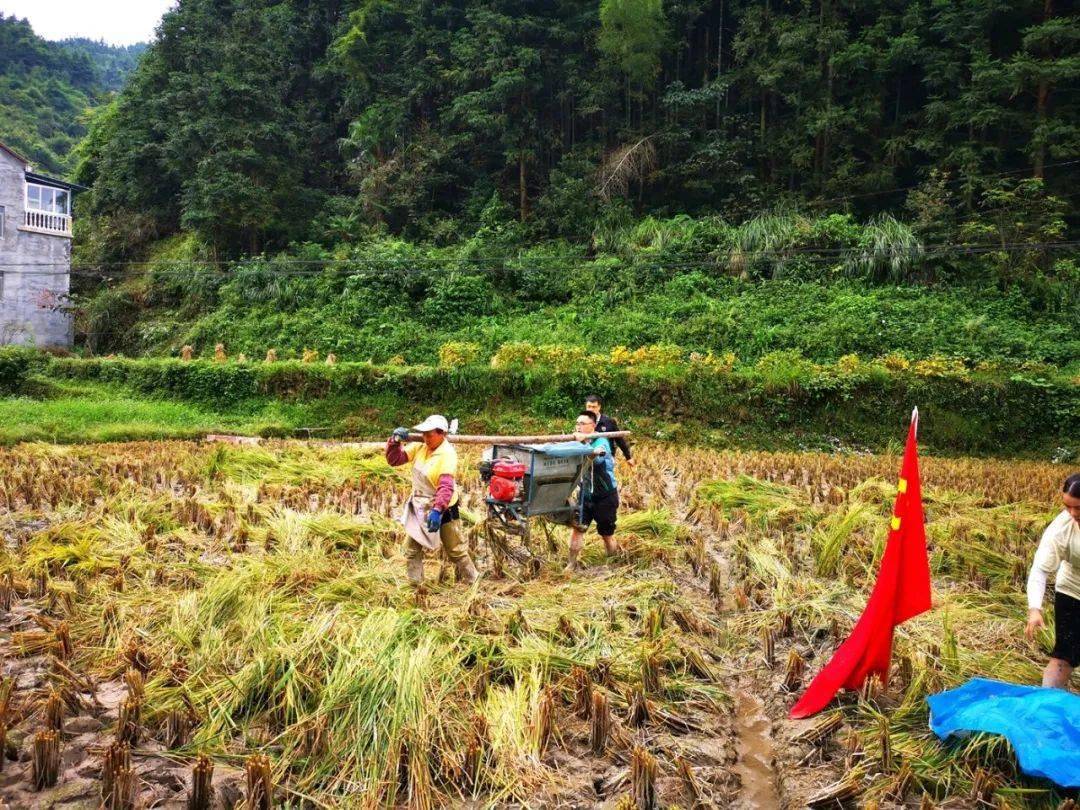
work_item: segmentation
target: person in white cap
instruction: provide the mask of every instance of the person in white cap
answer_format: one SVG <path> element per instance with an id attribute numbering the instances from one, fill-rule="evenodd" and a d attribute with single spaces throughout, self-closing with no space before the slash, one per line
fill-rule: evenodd
<path id="1" fill-rule="evenodd" d="M 408 535 L 405 546 L 408 579 L 417 588 L 424 583 L 424 551 L 437 551 L 444 547 L 447 556 L 454 565 L 458 582 L 470 584 L 476 581 L 478 575 L 460 531 L 460 518 L 456 477 L 458 460 L 456 450 L 446 438 L 449 428 L 446 418 L 440 415 L 431 415 L 411 430 L 422 434 L 422 442 L 408 442 L 410 431 L 402 427 L 394 430 L 386 445 L 385 458 L 392 467 L 412 462 L 412 492 L 405 504 L 401 519 Z"/>

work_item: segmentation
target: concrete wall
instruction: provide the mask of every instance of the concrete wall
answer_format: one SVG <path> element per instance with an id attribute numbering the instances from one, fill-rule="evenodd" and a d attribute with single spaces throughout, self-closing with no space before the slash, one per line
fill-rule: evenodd
<path id="1" fill-rule="evenodd" d="M 0 238 L 0 271 L 3 275 L 0 302 L 0 344 L 18 344 L 70 348 L 73 340 L 73 327 L 71 317 L 66 311 L 70 286 L 71 239 L 67 237 L 23 231 L 25 165 L 4 150 L 0 148 L 0 206 L 5 207 L 3 234 Z"/>

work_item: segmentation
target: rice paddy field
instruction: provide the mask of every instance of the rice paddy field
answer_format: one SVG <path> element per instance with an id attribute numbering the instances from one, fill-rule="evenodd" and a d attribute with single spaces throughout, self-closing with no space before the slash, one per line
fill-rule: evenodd
<path id="1" fill-rule="evenodd" d="M 419 594 L 407 586 L 396 513 L 409 482 L 370 449 L 285 442 L 248 446 L 171 441 L 77 446 L 24 444 L 0 451 L 0 795 L 10 807 L 320 808 L 555 807 L 663 808 L 880 807 L 1059 807 L 1068 797 L 1020 774 L 1006 742 L 981 736 L 943 747 L 928 730 L 925 696 L 979 675 L 1037 684 L 1053 635 L 1025 643 L 1023 581 L 1040 532 L 1055 512 L 1064 468 L 1041 463 L 928 458 L 922 464 L 936 607 L 899 629 L 892 676 L 842 700 L 813 721 L 785 719 L 799 691 L 841 642 L 862 608 L 885 541 L 900 460 L 894 456 L 718 452 L 642 443 L 636 470 L 622 469 L 621 556 L 607 561 L 594 534 L 587 541 L 582 574 L 564 575 L 567 530 L 535 531 L 537 564 L 520 567 L 487 546 L 476 450 L 463 450 L 465 523 L 483 579 L 472 587 L 455 584 L 449 568 L 429 559 L 427 586 Z"/>

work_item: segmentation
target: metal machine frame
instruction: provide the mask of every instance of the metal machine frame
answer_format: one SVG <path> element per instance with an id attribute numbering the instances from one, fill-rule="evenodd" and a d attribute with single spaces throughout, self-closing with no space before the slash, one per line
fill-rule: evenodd
<path id="1" fill-rule="evenodd" d="M 497 556 L 501 553 L 520 563 L 540 561 L 531 541 L 531 518 L 540 517 L 551 523 L 568 525 L 583 519 L 584 504 L 579 501 L 575 504 L 571 499 L 586 474 L 592 470 L 593 458 L 591 446 L 583 445 L 581 456 L 569 455 L 552 456 L 545 452 L 545 445 L 495 444 L 492 448 L 492 459 L 509 458 L 525 464 L 526 469 L 517 498 L 506 503 L 486 496 L 487 516 L 484 529 L 489 545 Z M 481 476 L 485 483 L 492 477 L 489 461 L 481 464 Z M 521 547 L 515 547 L 510 541 L 511 537 L 521 537 Z M 554 544 L 545 524 L 549 545 Z"/>

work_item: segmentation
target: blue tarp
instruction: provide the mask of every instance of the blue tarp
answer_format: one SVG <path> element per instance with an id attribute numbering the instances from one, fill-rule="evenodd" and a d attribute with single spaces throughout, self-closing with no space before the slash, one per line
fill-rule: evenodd
<path id="1" fill-rule="evenodd" d="M 1046 778 L 1063 787 L 1080 787 L 1080 696 L 1063 690 L 1011 684 L 977 677 L 960 687 L 927 698 L 930 708 L 930 728 L 943 740 L 954 734 L 966 732 L 985 732 L 1006 736 L 1015 751 L 1021 770 L 1027 774 Z"/>
<path id="2" fill-rule="evenodd" d="M 552 457 L 578 457 L 589 456 L 594 452 L 594 448 L 590 445 L 577 441 L 570 441 L 530 446 L 531 449 Z"/>

